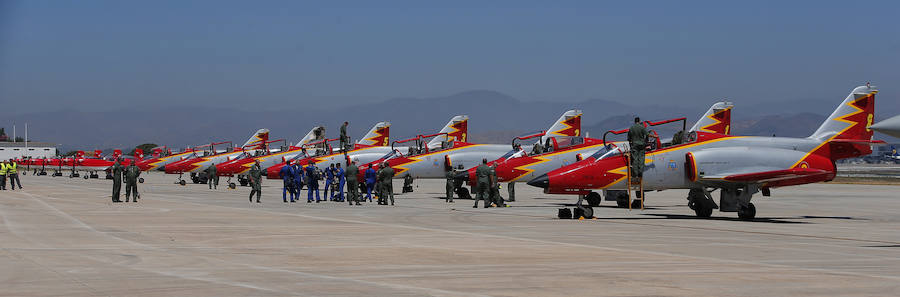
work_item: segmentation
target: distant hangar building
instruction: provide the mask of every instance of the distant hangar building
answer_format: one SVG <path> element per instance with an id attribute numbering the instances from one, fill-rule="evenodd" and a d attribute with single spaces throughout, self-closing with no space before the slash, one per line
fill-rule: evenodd
<path id="1" fill-rule="evenodd" d="M 24 157 L 39 158 L 48 158 L 57 156 L 57 151 L 56 144 L 52 143 L 38 142 L 28 142 L 26 147 L 26 142 L 0 142 L 0 160 L 16 159 Z"/>

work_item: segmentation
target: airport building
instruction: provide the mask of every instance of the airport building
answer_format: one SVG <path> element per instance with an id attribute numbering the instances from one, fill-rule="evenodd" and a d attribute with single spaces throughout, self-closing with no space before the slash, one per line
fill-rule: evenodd
<path id="1" fill-rule="evenodd" d="M 0 160 L 16 159 L 24 157 L 39 158 L 44 158 L 55 157 L 57 154 L 56 144 L 52 143 L 38 142 L 0 142 Z"/>

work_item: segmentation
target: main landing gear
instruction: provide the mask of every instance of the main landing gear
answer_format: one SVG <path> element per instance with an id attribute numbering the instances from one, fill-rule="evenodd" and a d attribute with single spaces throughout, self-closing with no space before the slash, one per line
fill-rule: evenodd
<path id="1" fill-rule="evenodd" d="M 720 201 L 717 205 L 709 192 L 716 190 L 712 189 L 701 188 L 691 189 L 687 198 L 689 207 L 694 210 L 697 216 L 705 218 L 711 216 L 713 209 L 720 209 L 721 212 L 737 212 L 739 218 L 745 220 L 751 220 L 755 218 L 756 214 L 756 209 L 754 204 L 750 202 L 753 194 L 760 191 L 760 187 L 753 185 L 746 185 L 737 187 L 724 187 L 719 189 L 720 193 Z M 763 195 L 767 197 L 769 193 L 768 189 L 763 189 Z"/>

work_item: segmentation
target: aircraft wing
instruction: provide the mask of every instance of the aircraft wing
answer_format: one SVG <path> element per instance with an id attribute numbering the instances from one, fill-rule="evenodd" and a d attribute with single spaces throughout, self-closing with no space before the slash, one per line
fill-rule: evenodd
<path id="1" fill-rule="evenodd" d="M 811 168 L 795 168 L 788 169 L 765 171 L 747 172 L 710 176 L 705 176 L 700 179 L 702 181 L 720 181 L 742 183 L 762 183 L 781 182 L 796 179 L 805 179 L 813 177 L 826 176 L 833 173 L 826 170 Z"/>

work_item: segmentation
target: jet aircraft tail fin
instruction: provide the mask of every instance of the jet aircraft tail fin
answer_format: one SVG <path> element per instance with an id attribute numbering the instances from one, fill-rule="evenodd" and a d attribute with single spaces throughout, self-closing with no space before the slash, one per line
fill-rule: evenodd
<path id="1" fill-rule="evenodd" d="M 85 154 L 85 152 L 80 150 L 75 153 L 75 158 L 78 159 L 84 158 Z"/>
<path id="2" fill-rule="evenodd" d="M 581 136 L 581 118 L 583 114 L 581 110 L 569 110 L 562 114 L 560 118 L 556 121 L 553 124 L 547 131 L 545 135 L 541 137 L 541 143 L 545 142 L 547 138 L 559 136 L 574 137 Z"/>
<path id="3" fill-rule="evenodd" d="M 731 112 L 734 105 L 730 102 L 723 101 L 714 103 L 706 113 L 699 119 L 689 131 L 698 131 L 723 134 L 730 134 Z"/>
<path id="4" fill-rule="evenodd" d="M 261 149 L 265 148 L 265 145 L 269 138 L 269 129 L 260 129 L 254 133 L 247 141 L 247 142 L 243 144 L 241 148 L 246 149 Z"/>
<path id="5" fill-rule="evenodd" d="M 357 145 L 368 146 L 386 146 L 390 145 L 389 141 L 390 127 L 390 122 L 380 122 L 374 125 L 364 137 L 357 141 Z"/>
<path id="6" fill-rule="evenodd" d="M 868 84 L 854 88 L 852 91 L 830 116 L 825 121 L 810 137 L 825 142 L 835 139 L 843 139 L 872 140 L 873 132 L 870 128 L 873 122 L 874 116 L 874 99 L 875 95 L 878 91 L 876 87 L 872 86 Z"/>
<path id="7" fill-rule="evenodd" d="M 467 124 L 469 117 L 466 115 L 457 115 L 452 118 L 438 133 L 446 133 L 446 135 L 435 137 L 428 143 L 428 147 L 440 146 L 441 141 L 457 141 L 466 142 L 468 134 L 467 131 Z"/>
<path id="8" fill-rule="evenodd" d="M 297 142 L 294 146 L 299 147 L 305 144 L 318 140 L 325 139 L 325 127 L 321 126 L 316 126 L 311 129 L 301 140 Z"/>
<path id="9" fill-rule="evenodd" d="M 140 161 L 143 160 L 144 156 L 144 153 L 142 149 L 136 148 L 134 152 L 134 156 L 136 160 Z"/>

